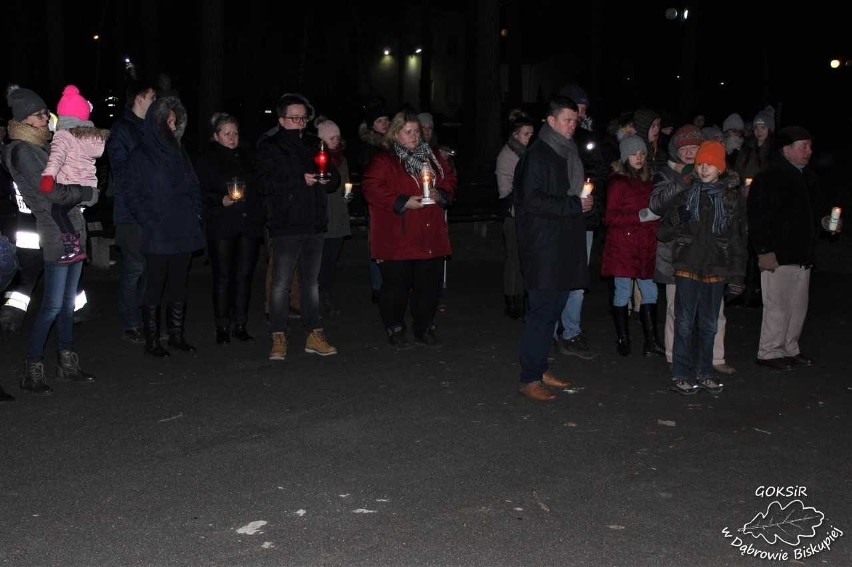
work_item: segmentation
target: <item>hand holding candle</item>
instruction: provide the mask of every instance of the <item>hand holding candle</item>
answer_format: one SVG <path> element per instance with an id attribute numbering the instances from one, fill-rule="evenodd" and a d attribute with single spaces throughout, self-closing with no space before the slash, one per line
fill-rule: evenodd
<path id="1" fill-rule="evenodd" d="M 244 197 L 245 193 L 245 183 L 238 178 L 232 178 L 226 185 L 228 196 L 233 202 L 240 201 Z"/>
<path id="2" fill-rule="evenodd" d="M 423 197 L 420 202 L 424 205 L 433 204 L 436 202 L 431 198 L 430 193 L 433 187 L 434 179 L 434 173 L 428 163 L 424 163 L 421 169 L 421 181 L 423 193 Z"/>
<path id="3" fill-rule="evenodd" d="M 348 183 L 344 183 L 344 200 L 349 201 L 352 199 L 352 191 L 353 185 L 354 184 L 346 182 Z"/>
<path id="4" fill-rule="evenodd" d="M 831 232 L 835 232 L 837 231 L 841 215 L 841 207 L 832 207 L 831 213 L 828 225 L 828 230 Z"/>
<path id="5" fill-rule="evenodd" d="M 594 190 L 594 184 L 590 178 L 586 178 L 581 194 L 581 198 L 584 199 L 588 198 Z"/>

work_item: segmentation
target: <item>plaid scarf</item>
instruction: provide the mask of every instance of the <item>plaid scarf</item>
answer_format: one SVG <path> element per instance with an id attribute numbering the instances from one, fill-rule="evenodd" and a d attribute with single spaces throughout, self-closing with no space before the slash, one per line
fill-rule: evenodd
<path id="1" fill-rule="evenodd" d="M 691 221 L 700 219 L 699 208 L 700 195 L 703 191 L 709 197 L 714 208 L 713 231 L 714 235 L 719 235 L 723 234 L 727 227 L 729 222 L 729 218 L 723 204 L 722 194 L 726 189 L 726 185 L 723 181 L 718 181 L 711 183 L 704 183 L 697 179 L 695 180 L 691 188 L 686 203 L 686 208 L 691 214 Z"/>
<path id="2" fill-rule="evenodd" d="M 437 172 L 437 176 L 443 177 L 443 170 L 432 150 L 426 142 L 421 140 L 413 150 L 409 150 L 394 140 L 393 143 L 393 150 L 404 166 L 407 172 L 416 179 L 419 179 L 423 165 L 428 163 L 432 169 Z"/>

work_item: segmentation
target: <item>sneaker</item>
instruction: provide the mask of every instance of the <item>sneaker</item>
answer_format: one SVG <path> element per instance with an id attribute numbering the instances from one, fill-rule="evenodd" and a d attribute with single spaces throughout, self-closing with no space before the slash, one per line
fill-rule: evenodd
<path id="1" fill-rule="evenodd" d="M 697 383 L 699 388 L 705 390 L 709 393 L 714 394 L 718 394 L 723 391 L 724 385 L 713 378 L 706 377 L 704 378 L 699 378 Z"/>
<path id="2" fill-rule="evenodd" d="M 683 395 L 691 395 L 696 394 L 699 390 L 699 386 L 694 382 L 690 380 L 678 380 L 668 389 L 671 391 Z"/>
<path id="3" fill-rule="evenodd" d="M 24 374 L 21 379 L 20 386 L 21 389 L 36 395 L 51 395 L 53 392 L 52 388 L 47 384 L 45 379 L 43 362 L 38 361 L 36 362 L 27 362 Z"/>
<path id="4" fill-rule="evenodd" d="M 329 356 L 337 354 L 337 349 L 329 343 L 322 329 L 314 329 L 307 337 L 305 348 L 305 352 L 315 354 L 322 356 Z"/>
<path id="5" fill-rule="evenodd" d="M 287 351 L 287 342 L 285 332 L 272 332 L 272 348 L 269 355 L 269 360 L 283 361 L 286 357 Z"/>
<path id="6" fill-rule="evenodd" d="M 599 354 L 597 351 L 591 348 L 585 335 L 582 332 L 570 339 L 559 339 L 559 350 L 564 355 L 572 355 L 583 359 L 590 360 L 596 358 Z"/>

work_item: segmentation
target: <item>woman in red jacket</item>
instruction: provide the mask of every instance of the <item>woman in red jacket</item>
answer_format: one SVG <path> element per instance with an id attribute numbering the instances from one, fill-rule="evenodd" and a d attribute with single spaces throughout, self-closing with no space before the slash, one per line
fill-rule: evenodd
<path id="1" fill-rule="evenodd" d="M 602 275 L 614 277 L 613 315 L 617 336 L 617 352 L 623 356 L 629 356 L 631 349 L 628 327 L 628 302 L 632 292 L 632 283 L 635 278 L 642 297 L 640 313 L 645 339 L 643 350 L 645 356 L 663 356 L 665 352 L 657 337 L 657 284 L 653 281 L 657 243 L 656 234 L 659 223 L 658 218 L 647 209 L 652 188 L 651 174 L 647 160 L 647 146 L 639 136 L 631 135 L 623 138 L 619 144 L 620 160 L 613 163 L 613 172 L 609 179 L 607 190 L 607 205 L 604 223 L 607 228 L 606 240 L 601 269 Z"/>
<path id="2" fill-rule="evenodd" d="M 421 126 L 415 113 L 401 112 L 394 116 L 384 140 L 384 151 L 374 156 L 362 178 L 362 192 L 368 203 L 371 222 L 370 247 L 372 258 L 379 263 L 383 280 L 379 303 L 380 312 L 391 345 L 400 348 L 407 346 L 405 314 L 410 300 L 415 340 L 420 344 L 433 345 L 437 343 L 434 318 L 438 305 L 442 274 L 443 259 L 451 254 L 451 250 L 444 210 L 452 202 L 457 184 L 456 175 L 445 159 L 431 150 L 421 137 Z M 423 186 L 424 170 L 428 170 L 431 177 L 429 192 L 433 204 L 425 204 Z"/>

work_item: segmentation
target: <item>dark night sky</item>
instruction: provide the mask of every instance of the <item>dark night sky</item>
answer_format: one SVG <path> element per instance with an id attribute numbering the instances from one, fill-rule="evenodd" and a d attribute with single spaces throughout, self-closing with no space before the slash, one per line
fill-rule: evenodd
<path id="1" fill-rule="evenodd" d="M 721 0 L 713 2 L 704 1 L 690 12 L 696 23 L 696 81 L 701 95 L 697 107 L 719 124 L 729 112 L 739 111 L 747 121 L 766 101 L 778 106 L 782 122 L 800 122 L 817 131 L 831 131 L 824 123 L 830 122 L 845 132 L 848 128 L 848 97 L 852 67 L 833 70 L 828 67 L 829 58 L 851 56 L 842 20 L 831 12 L 800 3 L 812 11 L 779 11 L 775 3 Z M 681 70 L 683 23 L 665 20 L 666 7 L 681 7 L 684 3 L 659 1 L 595 4 L 603 7 L 596 18 L 591 2 L 582 4 L 560 0 L 527 0 L 521 4 L 519 21 L 504 23 L 522 29 L 525 58 L 529 63 L 558 52 L 577 62 L 577 80 L 594 94 L 592 112 L 600 121 L 616 113 L 646 104 L 658 110 L 675 110 L 680 87 L 674 78 Z M 239 99 L 248 87 L 262 85 L 264 99 L 275 97 L 299 76 L 290 55 L 300 48 L 302 23 L 311 16 L 309 42 L 321 42 L 330 34 L 339 45 L 323 49 L 319 64 L 337 70 L 355 48 L 351 13 L 296 3 L 278 3 L 260 18 L 252 19 L 245 9 L 252 0 L 226 0 L 226 101 Z M 63 1 L 65 15 L 60 21 L 65 34 L 65 80 L 79 84 L 87 92 L 94 90 L 95 69 L 99 67 L 99 92 L 113 84 L 121 90 L 123 54 L 144 60 L 140 29 L 134 14 L 125 13 L 138 3 L 101 0 Z M 2 82 L 17 81 L 45 90 L 48 81 L 44 7 L 59 1 L 3 0 L 5 34 L 0 45 L 3 55 L 0 70 Z M 195 1 L 160 2 L 160 58 L 181 94 L 191 92 L 197 83 L 198 21 Z M 364 25 L 362 41 L 375 41 L 394 29 L 394 8 L 406 2 L 375 1 L 354 3 Z M 260 55 L 246 53 L 250 33 L 261 33 L 269 51 Z M 593 76 L 590 49 L 599 49 L 598 89 L 588 83 Z M 92 34 L 99 30 L 105 38 L 99 64 Z M 433 1 L 433 5 L 465 6 L 464 2 Z M 340 96 L 353 98 L 351 80 Z M 764 70 L 769 76 L 768 98 L 764 98 Z M 44 93 L 50 105 L 59 96 Z M 417 31 L 417 22 L 403 24 Z"/>

